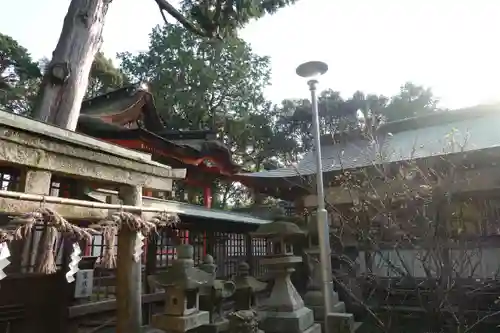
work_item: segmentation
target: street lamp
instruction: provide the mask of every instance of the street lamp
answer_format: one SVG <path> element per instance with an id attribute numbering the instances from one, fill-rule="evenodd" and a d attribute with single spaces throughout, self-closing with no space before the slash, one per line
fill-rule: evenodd
<path id="1" fill-rule="evenodd" d="M 311 92 L 312 112 L 313 131 L 316 154 L 316 173 L 317 195 L 317 223 L 320 251 L 320 263 L 323 286 L 325 313 L 329 315 L 333 310 L 334 291 L 333 284 L 331 262 L 331 253 L 329 235 L 329 227 L 327 213 L 325 206 L 325 199 L 323 181 L 319 121 L 318 106 L 316 93 L 316 89 L 318 82 L 316 78 L 326 73 L 328 69 L 328 64 L 318 61 L 311 61 L 299 65 L 296 70 L 298 76 L 309 79 L 307 83 Z"/>

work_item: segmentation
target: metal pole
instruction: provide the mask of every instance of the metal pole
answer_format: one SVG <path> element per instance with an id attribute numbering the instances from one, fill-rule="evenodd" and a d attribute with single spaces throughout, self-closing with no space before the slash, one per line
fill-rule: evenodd
<path id="1" fill-rule="evenodd" d="M 329 235 L 329 229 L 327 212 L 325 208 L 325 199 L 323 181 L 320 136 L 318 105 L 316 94 L 316 90 L 317 80 L 310 80 L 308 83 L 311 93 L 312 107 L 312 113 L 313 131 L 316 154 L 316 160 L 317 208 L 317 225 L 320 250 L 320 259 L 323 287 L 325 315 L 331 313 L 333 309 L 333 301 L 334 293 L 331 263 L 331 253 Z"/>

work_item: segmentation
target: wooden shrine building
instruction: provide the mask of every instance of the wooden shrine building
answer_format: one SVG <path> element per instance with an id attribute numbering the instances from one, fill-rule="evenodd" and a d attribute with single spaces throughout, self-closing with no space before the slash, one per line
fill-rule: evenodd
<path id="1" fill-rule="evenodd" d="M 192 215 L 186 214 L 186 210 L 203 219 L 202 215 L 216 216 L 217 224 L 220 229 L 229 223 L 233 231 L 240 226 L 243 233 L 249 230 L 245 225 L 257 225 L 268 221 L 260 220 L 248 215 L 223 212 L 212 210 L 212 195 L 211 190 L 214 180 L 223 177 L 231 177 L 242 169 L 231 160 L 231 152 L 221 141 L 217 140 L 216 133 L 212 131 L 203 129 L 197 130 L 178 130 L 170 128 L 164 122 L 155 106 L 152 94 L 138 85 L 131 85 L 88 100 L 83 103 L 76 131 L 126 148 L 151 154 L 153 160 L 177 168 L 182 168 L 187 170 L 186 178 L 178 181 L 190 187 L 203 189 L 203 205 L 206 209 L 192 205 L 188 205 L 172 201 L 164 201 L 160 204 L 175 207 L 179 214 L 184 216 L 183 221 L 185 225 Z M 144 205 L 158 204 L 158 199 L 177 199 L 172 193 L 148 191 L 143 194 Z M 112 193 L 105 195 L 96 188 L 89 188 L 87 194 L 95 199 L 104 200 L 111 200 Z M 203 243 L 203 253 L 210 252 L 206 234 L 202 235 Z M 172 249 L 163 249 L 161 253 L 164 257 L 172 256 Z M 189 239 L 189 231 L 183 236 Z M 237 244 L 232 240 L 228 239 L 227 242 Z M 225 271 L 221 267 L 220 274 Z M 183 200 L 188 196 L 186 192 Z"/>
<path id="2" fill-rule="evenodd" d="M 167 127 L 156 109 L 152 95 L 138 85 L 131 85 L 85 101 L 82 105 L 81 113 L 78 122 L 77 131 L 130 149 L 146 152 L 152 154 L 154 160 L 175 167 L 187 168 L 187 176 L 184 182 L 189 185 L 204 188 L 204 206 L 211 208 L 211 185 L 215 178 L 234 174 L 240 171 L 240 167 L 232 162 L 230 150 L 221 142 L 217 140 L 215 132 L 208 130 L 174 130 Z"/>

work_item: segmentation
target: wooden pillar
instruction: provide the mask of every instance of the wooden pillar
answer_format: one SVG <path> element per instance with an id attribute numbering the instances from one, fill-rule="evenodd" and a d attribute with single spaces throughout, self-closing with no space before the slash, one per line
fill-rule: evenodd
<path id="1" fill-rule="evenodd" d="M 211 209 L 212 203 L 212 196 L 211 187 L 207 185 L 207 186 L 204 187 L 204 206 L 209 209 Z M 203 255 L 206 256 L 208 252 L 207 245 L 207 232 L 205 231 L 203 235 Z"/>
<path id="2" fill-rule="evenodd" d="M 146 281 L 144 282 L 145 292 L 148 293 L 152 293 L 156 291 L 149 282 L 149 276 L 156 274 L 157 264 L 157 250 L 158 236 L 156 232 L 152 232 L 146 240 L 145 245 L 145 273 Z M 145 305 L 146 307 L 143 311 L 143 324 L 150 325 L 150 320 L 153 314 L 154 304 L 150 303 Z"/>
<path id="3" fill-rule="evenodd" d="M 212 194 L 211 187 L 207 185 L 207 186 L 204 187 L 204 205 L 205 207 L 210 209 L 212 205 Z"/>
<path id="4" fill-rule="evenodd" d="M 124 333 L 135 333 L 141 331 L 142 321 L 142 303 L 141 298 L 142 294 L 141 271 L 141 261 L 135 262 L 133 256 L 137 233 L 126 228 L 121 228 L 118 237 L 117 268 L 117 332 Z M 120 197 L 125 205 L 142 206 L 142 188 L 138 186 L 136 187 L 123 187 L 120 191 Z"/>
<path id="5" fill-rule="evenodd" d="M 250 270 L 250 274 L 253 275 L 255 274 L 254 260 L 253 251 L 252 236 L 251 238 L 250 234 L 246 233 L 245 235 L 246 255 L 246 259 L 247 263 L 249 266 Z"/>
<path id="6" fill-rule="evenodd" d="M 157 256 L 158 248 L 157 250 L 158 237 L 162 237 L 154 232 L 150 234 L 147 244 L 147 249 L 145 267 L 146 278 L 147 276 L 155 274 L 157 269 Z M 149 284 L 146 284 L 146 293 L 150 293 L 154 291 Z M 163 235 L 163 233 L 160 234 Z"/>
<path id="7" fill-rule="evenodd" d="M 51 179 L 51 173 L 47 171 L 37 170 L 26 170 L 21 179 L 22 185 L 22 190 L 26 193 L 44 195 L 50 195 Z M 24 240 L 21 258 L 21 265 L 24 269 L 24 273 L 29 271 L 29 267 L 35 265 L 37 251 L 35 251 L 42 237 L 46 235 L 41 235 L 34 231 L 34 228 L 31 236 Z M 44 230 L 43 234 L 45 234 Z"/>

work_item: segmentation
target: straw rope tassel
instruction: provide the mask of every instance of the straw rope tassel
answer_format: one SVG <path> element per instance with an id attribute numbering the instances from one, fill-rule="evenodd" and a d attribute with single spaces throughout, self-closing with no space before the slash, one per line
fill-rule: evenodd
<path id="1" fill-rule="evenodd" d="M 101 262 L 102 266 L 107 269 L 113 269 L 117 267 L 116 248 L 116 239 L 118 231 L 118 227 L 115 225 L 103 225 L 102 228 L 103 243 L 104 247 L 103 256 Z"/>
<path id="2" fill-rule="evenodd" d="M 40 240 L 39 250 L 41 250 L 39 253 L 39 257 L 35 268 L 35 272 L 40 273 L 47 274 L 51 274 L 56 273 L 57 269 L 55 261 L 55 245 L 57 238 L 57 232 L 56 228 L 47 225 L 45 231 Z"/>

